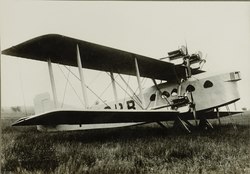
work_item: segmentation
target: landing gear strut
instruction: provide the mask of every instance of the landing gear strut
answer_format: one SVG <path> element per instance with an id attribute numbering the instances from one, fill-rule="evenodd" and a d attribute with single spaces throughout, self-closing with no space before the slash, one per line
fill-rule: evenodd
<path id="1" fill-rule="evenodd" d="M 186 131 L 186 132 L 191 133 L 190 129 L 190 125 L 191 125 L 189 122 L 187 123 L 188 122 L 183 120 L 178 117 L 177 118 L 174 123 L 174 127 L 176 128 L 180 128 L 180 127 Z"/>
<path id="2" fill-rule="evenodd" d="M 204 130 L 213 129 L 213 126 L 212 125 L 207 119 L 203 118 L 201 119 L 200 120 L 199 127 Z"/>

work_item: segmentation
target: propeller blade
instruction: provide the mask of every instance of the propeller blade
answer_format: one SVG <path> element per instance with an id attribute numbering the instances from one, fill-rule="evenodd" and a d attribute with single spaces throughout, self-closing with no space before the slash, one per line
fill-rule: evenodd
<path id="1" fill-rule="evenodd" d="M 193 116 L 195 121 L 195 125 L 198 126 L 197 116 L 196 112 L 195 103 L 192 109 L 193 111 Z"/>
<path id="2" fill-rule="evenodd" d="M 188 55 L 188 49 L 186 40 L 185 39 L 186 49 L 186 55 Z"/>
<path id="3" fill-rule="evenodd" d="M 182 45 L 180 49 L 181 49 L 182 53 L 185 55 L 187 55 L 187 50 L 186 46 Z"/>
<path id="4" fill-rule="evenodd" d="M 192 110 L 194 119 L 195 121 L 195 125 L 198 126 L 197 116 L 196 111 L 196 109 L 194 101 L 192 92 L 190 92 L 191 98 L 191 103 L 192 101 L 191 106 Z"/>
<path id="5" fill-rule="evenodd" d="M 192 74 L 190 64 L 190 59 L 188 57 L 186 60 L 186 64 L 188 76 L 188 78 L 192 76 Z"/>
<path id="6" fill-rule="evenodd" d="M 199 51 L 196 53 L 198 54 L 200 59 L 202 59 L 203 54 L 201 53 L 203 52 Z"/>

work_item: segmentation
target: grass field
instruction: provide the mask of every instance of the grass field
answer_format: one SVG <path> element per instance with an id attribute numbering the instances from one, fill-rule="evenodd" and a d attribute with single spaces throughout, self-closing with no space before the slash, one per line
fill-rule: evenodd
<path id="1" fill-rule="evenodd" d="M 5 120 L 2 124 L 2 158 L 1 162 L 2 168 L 2 173 L 10 171 L 14 173 L 250 173 L 250 150 L 249 146 L 250 140 L 250 129 L 249 125 L 237 125 L 236 131 L 231 124 L 227 124 L 220 127 L 216 126 L 213 130 L 205 131 L 195 131 L 190 134 L 170 128 L 166 130 L 154 124 L 146 126 L 142 126 L 126 128 L 100 130 L 65 132 L 57 132 L 51 133 L 41 132 L 37 132 L 35 127 L 9 127 L 10 120 Z"/>

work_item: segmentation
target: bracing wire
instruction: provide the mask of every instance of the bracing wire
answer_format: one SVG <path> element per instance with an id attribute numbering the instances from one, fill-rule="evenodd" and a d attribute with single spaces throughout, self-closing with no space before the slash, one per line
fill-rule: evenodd
<path id="1" fill-rule="evenodd" d="M 103 104 L 106 104 L 104 105 L 109 106 L 106 102 L 99 97 L 96 93 L 85 84 L 84 84 L 88 90 L 94 94 L 99 100 L 103 102 Z M 65 68 L 69 70 L 72 74 L 73 76 L 74 74 L 74 77 L 78 79 L 80 82 L 80 78 L 73 73 L 68 67 L 64 65 Z"/>
<path id="2" fill-rule="evenodd" d="M 96 78 L 93 78 L 91 82 L 88 84 L 91 85 L 96 79 L 97 81 L 97 77 L 98 79 L 101 73 L 101 71 L 94 77 Z"/>
<path id="3" fill-rule="evenodd" d="M 126 92 L 127 90 L 129 86 L 129 83 L 131 75 L 130 77 L 129 75 L 128 81 L 124 84 L 128 84 L 126 85 Z M 144 86 L 147 80 L 147 78 L 143 78 L 142 83 L 143 83 L 142 86 Z M 139 87 L 136 88 L 138 89 L 134 90 L 136 91 L 132 93 L 135 93 L 133 94 L 137 96 L 136 93 L 139 89 Z M 124 105 L 126 94 L 126 93 L 125 91 L 125 94 L 123 103 Z M 138 100 L 140 101 L 139 97 Z"/>
<path id="4" fill-rule="evenodd" d="M 111 81 L 105 89 L 104 89 L 100 95 L 100 97 L 104 94 L 111 85 L 112 84 Z M 115 78 L 116 78 L 116 77 L 115 76 Z"/>
<path id="5" fill-rule="evenodd" d="M 147 78 L 143 77 L 145 78 L 143 78 L 141 84 L 142 82 L 142 86 L 144 86 L 147 80 Z M 139 89 L 139 87 L 137 87 L 136 91 L 135 89 L 134 96 L 135 94 L 140 102 L 142 101 L 140 99 L 136 94 Z M 130 77 L 130 76 L 129 75 L 129 77 Z M 150 103 L 149 102 L 149 104 L 150 104 Z"/>
<path id="6" fill-rule="evenodd" d="M 126 84 L 128 88 L 132 93 L 134 97 L 135 95 L 135 98 L 140 102 L 138 103 L 142 103 L 140 99 L 136 94 L 132 88 L 127 84 L 126 83 L 125 79 L 119 74 L 120 77 L 125 84 L 125 86 Z"/>
<path id="7" fill-rule="evenodd" d="M 68 82 L 73 90 L 75 94 L 79 100 L 82 105 L 85 106 L 83 102 L 77 93 L 75 89 L 71 83 L 70 82 L 69 80 Z M 67 79 L 66 75 L 65 74 L 62 70 L 60 66 L 58 66 L 60 70 L 66 79 Z M 65 66 L 65 65 L 64 64 L 64 66 Z M 69 70 L 69 72 L 70 72 L 70 71 Z"/>
<path id="8" fill-rule="evenodd" d="M 137 98 L 133 98 L 133 96 L 129 95 L 129 92 L 128 94 L 127 91 L 116 81 L 115 80 L 116 85 L 117 83 L 118 85 L 123 91 L 127 93 L 130 98 L 136 102 L 138 106 L 140 106 L 142 110 L 143 108 L 143 106 L 142 108 L 141 103 L 136 100 L 135 99 Z M 107 74 L 110 76 L 110 75 L 108 72 Z M 137 97 L 138 96 L 134 95 L 135 96 Z M 119 73 L 118 75 L 120 75 Z"/>
<path id="9" fill-rule="evenodd" d="M 67 79 L 66 77 L 66 82 L 64 92 L 62 101 L 61 108 L 63 108 L 65 96 L 66 95 L 66 91 L 69 81 L 69 77 L 70 73 L 68 70 Z M 60 68 L 58 64 L 57 64 L 59 68 Z"/>
<path id="10" fill-rule="evenodd" d="M 110 86 L 111 85 L 111 81 L 108 85 L 102 92 L 102 93 L 99 95 L 100 99 L 107 90 Z M 94 105 L 93 103 L 92 107 Z"/>
<path id="11" fill-rule="evenodd" d="M 123 105 L 125 102 L 125 100 L 127 93 L 128 86 L 126 86 L 126 90 L 124 94 L 124 96 Z M 130 80 L 130 76 L 128 76 L 128 79 L 127 84 L 129 84 Z"/>
<path id="12" fill-rule="evenodd" d="M 88 89 L 100 100 L 107 106 L 109 106 L 105 101 L 100 98 L 97 94 L 86 85 L 87 90 Z M 64 65 L 65 68 L 72 73 L 73 76 L 79 80 L 81 79 L 73 73 L 68 67 Z M 139 102 L 133 99 L 135 99 L 133 96 L 131 96 L 127 93 L 130 98 L 134 100 L 137 104 L 138 105 L 143 109 L 143 108 L 140 103 L 140 102 Z M 133 91 L 134 95 L 136 98 L 137 100 L 141 101 L 140 100 L 137 95 L 135 95 L 134 91 L 128 86 L 129 89 Z M 122 90 L 126 92 L 126 90 L 116 81 L 115 81 Z M 120 75 L 120 77 L 124 80 L 119 73 L 118 75 Z M 108 72 L 107 74 L 110 76 L 110 75 Z"/>
<path id="13" fill-rule="evenodd" d="M 144 86 L 147 80 L 148 79 L 144 77 L 142 80 L 142 84 L 141 82 L 142 86 Z M 139 87 L 137 87 L 137 90 L 136 88 L 135 92 L 136 94 L 139 89 Z"/>

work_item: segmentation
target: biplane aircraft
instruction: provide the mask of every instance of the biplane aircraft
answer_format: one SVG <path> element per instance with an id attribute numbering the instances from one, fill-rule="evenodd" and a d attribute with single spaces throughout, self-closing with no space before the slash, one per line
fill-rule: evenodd
<path id="1" fill-rule="evenodd" d="M 237 87 L 237 81 L 241 80 L 239 71 L 231 72 L 208 77 L 196 78 L 197 74 L 206 73 L 201 68 L 205 62 L 200 53 L 194 54 L 189 54 L 186 45 L 174 51 L 169 52 L 167 57 L 156 59 L 112 48 L 76 39 L 56 34 L 49 34 L 37 37 L 2 51 L 3 54 L 17 57 L 49 62 L 48 65 L 53 95 L 54 109 L 19 119 L 12 126 L 18 126 L 37 125 L 39 130 L 49 131 L 58 130 L 75 130 L 99 128 L 106 128 L 151 123 L 155 122 L 162 126 L 165 121 L 174 121 L 190 133 L 191 128 L 199 126 L 205 128 L 213 127 L 207 119 L 218 119 L 220 122 L 220 117 L 229 116 L 229 112 L 225 111 L 221 112 L 219 108 L 238 101 L 240 98 Z M 78 67 L 85 107 L 81 110 L 59 109 L 58 104 L 52 67 L 52 63 Z M 89 107 L 84 76 L 82 68 L 108 72 L 111 78 L 114 96 L 114 102 L 96 105 L 92 107 Z M 120 75 L 122 74 L 136 76 L 139 90 L 139 94 L 130 96 L 125 99 L 125 104 L 117 98 L 116 82 L 113 73 Z M 141 77 L 152 79 L 154 85 L 148 89 L 142 90 Z M 159 84 L 156 80 L 167 81 Z M 172 63 L 177 59 L 180 63 Z M 189 120 L 194 120 L 192 125 Z M 231 113 L 240 113 L 236 111 Z"/>

